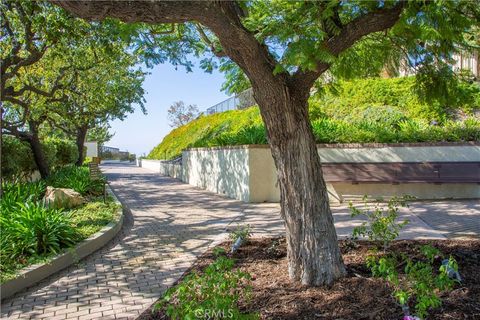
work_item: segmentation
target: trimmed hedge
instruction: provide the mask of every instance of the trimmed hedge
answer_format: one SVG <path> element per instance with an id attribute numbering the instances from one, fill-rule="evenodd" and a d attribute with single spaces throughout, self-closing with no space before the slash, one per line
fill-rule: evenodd
<path id="1" fill-rule="evenodd" d="M 462 82 L 452 89 L 447 99 L 425 102 L 417 91 L 414 77 L 388 79 L 366 79 L 347 82 L 341 82 L 333 87 L 327 87 L 325 93 L 313 95 L 310 100 L 310 115 L 315 138 L 318 143 L 417 142 L 465 141 L 480 141 L 480 119 L 474 117 L 474 111 L 480 108 L 480 85 Z M 238 110 L 203 116 L 181 127 L 172 130 L 147 156 L 151 159 L 170 159 L 180 155 L 182 150 L 189 147 L 199 147 L 256 144 L 267 144 L 266 132 L 257 107 L 244 110 Z M 462 120 L 455 120 L 460 113 Z"/>
<path id="2" fill-rule="evenodd" d="M 30 147 L 27 143 L 20 140 L 11 136 L 4 135 L 2 138 L 2 159 L 1 168 L 3 177 L 8 179 L 19 175 L 22 173 L 29 173 L 34 171 L 36 167 L 32 153 Z"/>
<path id="3" fill-rule="evenodd" d="M 2 143 L 2 173 L 5 179 L 9 180 L 28 175 L 37 169 L 31 149 L 28 143 L 20 140 L 12 136 L 4 135 Z M 67 140 L 52 138 L 46 138 L 42 143 L 42 148 L 48 164 L 51 169 L 75 163 L 78 157 L 78 153 L 77 148 L 74 142 Z"/>

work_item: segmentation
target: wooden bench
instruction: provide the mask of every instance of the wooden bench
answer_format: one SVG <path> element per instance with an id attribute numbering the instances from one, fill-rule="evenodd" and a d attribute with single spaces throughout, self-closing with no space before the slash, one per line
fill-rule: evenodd
<path id="1" fill-rule="evenodd" d="M 378 163 L 323 163 L 322 167 L 325 181 L 330 182 L 350 182 L 354 184 L 363 183 L 390 183 L 394 184 L 405 183 L 433 183 L 437 184 L 448 183 L 473 183 L 480 184 L 480 161 L 478 162 L 425 162 L 421 163 L 415 162 L 388 163 L 384 162 Z"/>

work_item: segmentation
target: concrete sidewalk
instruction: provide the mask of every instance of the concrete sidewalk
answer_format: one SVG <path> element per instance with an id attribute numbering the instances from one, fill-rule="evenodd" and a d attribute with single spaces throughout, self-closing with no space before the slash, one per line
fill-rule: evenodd
<path id="1" fill-rule="evenodd" d="M 242 216 L 235 220 L 231 225 L 231 230 L 236 225 L 247 224 L 251 225 L 254 234 L 258 236 L 270 236 L 276 234 L 280 235 L 284 233 L 284 229 L 283 222 L 280 218 L 280 208 L 279 204 L 267 203 L 261 204 L 245 204 L 245 208 Z M 400 232 L 399 239 L 445 239 L 450 234 L 440 228 L 436 229 L 427 224 L 423 216 L 430 216 L 430 212 L 435 212 L 436 204 L 431 202 L 427 204 L 420 204 L 414 203 L 408 208 L 400 208 L 399 213 L 399 221 L 409 220 L 409 224 Z M 353 228 L 362 224 L 365 220 L 359 217 L 352 218 L 350 210 L 347 205 L 332 205 L 331 207 L 337 233 L 339 239 L 343 239 L 352 235 Z M 451 203 L 448 209 L 455 210 L 461 205 L 456 203 Z M 480 219 L 480 210 L 476 215 Z M 358 204 L 359 208 L 363 208 L 361 204 Z"/>
<path id="2" fill-rule="evenodd" d="M 267 236 L 284 234 L 284 227 L 279 215 L 279 204 L 247 204 L 219 196 L 132 165 L 122 164 L 109 164 L 102 167 L 118 197 L 129 209 L 124 227 L 118 236 L 108 245 L 79 263 L 2 303 L 1 318 L 17 319 L 134 319 L 160 297 L 163 292 L 214 242 L 226 236 L 226 230 L 231 230 L 240 224 L 251 224 L 255 235 Z M 447 218 L 454 219 L 463 231 L 479 235 L 480 228 L 474 227 L 480 216 L 478 203 L 450 202 L 414 204 L 411 211 L 402 209 L 401 218 L 408 218 L 411 224 L 401 233 L 401 238 L 442 238 L 453 235 L 448 230 Z M 332 207 L 339 237 L 348 236 L 354 226 L 360 224 L 361 220 L 351 220 L 347 206 Z M 431 220 L 444 212 L 449 212 L 441 222 Z M 468 212 L 469 219 L 462 218 L 462 212 Z M 430 221 L 439 228 L 431 228 Z"/>

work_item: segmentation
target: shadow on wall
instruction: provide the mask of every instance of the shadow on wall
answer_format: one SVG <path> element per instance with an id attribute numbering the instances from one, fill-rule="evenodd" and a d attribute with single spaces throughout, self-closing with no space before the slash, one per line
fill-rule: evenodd
<path id="1" fill-rule="evenodd" d="M 200 149 L 192 151 L 185 151 L 182 158 L 183 168 L 183 181 L 192 185 L 217 193 L 221 194 L 247 202 L 249 201 L 249 177 L 248 154 L 248 149 Z"/>
<path id="2" fill-rule="evenodd" d="M 331 202 L 341 202 L 345 200 L 356 200 L 367 194 L 377 197 L 387 197 L 406 194 L 412 195 L 420 199 L 471 198 L 480 198 L 480 186 L 474 181 L 459 181 L 448 180 L 454 170 L 445 168 L 446 180 L 438 181 L 434 179 L 438 169 L 427 162 L 450 162 L 456 165 L 465 161 L 474 166 L 480 160 L 480 145 L 475 144 L 461 145 L 456 144 L 446 145 L 420 145 L 392 146 L 385 143 L 369 147 L 351 146 L 319 147 L 319 153 L 325 168 L 324 174 Z M 184 151 L 181 165 L 155 163 L 162 174 L 174 177 L 192 185 L 245 202 L 278 202 L 280 198 L 276 172 L 269 147 L 247 146 L 239 146 L 231 148 L 201 148 Z"/>

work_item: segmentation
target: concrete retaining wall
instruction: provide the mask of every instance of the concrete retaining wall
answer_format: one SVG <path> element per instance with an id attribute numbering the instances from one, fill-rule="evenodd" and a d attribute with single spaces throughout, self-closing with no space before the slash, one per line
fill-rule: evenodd
<path id="1" fill-rule="evenodd" d="M 160 172 L 160 167 L 161 161 L 157 160 L 153 160 L 141 159 L 138 165 L 149 170 L 155 171 L 156 172 Z"/>
<path id="2" fill-rule="evenodd" d="M 349 147 L 345 148 L 323 147 L 318 148 L 319 153 L 322 163 L 346 163 L 351 162 L 358 163 L 367 162 L 371 163 L 380 162 L 441 162 L 480 161 L 480 145 L 420 146 L 387 146 L 374 147 Z M 335 183 L 326 183 L 331 201 L 336 202 L 361 198 L 366 194 L 377 197 L 381 196 L 386 197 L 405 194 L 412 195 L 420 199 L 476 198 L 480 198 L 480 184 L 431 184 L 422 183 L 388 184 L 379 183 L 369 184 Z M 256 195 L 251 198 L 251 202 L 278 202 L 280 198 L 279 190 L 277 184 L 276 171 L 270 149 L 256 147 L 249 149 L 251 160 L 249 170 L 254 180 L 250 185 L 250 193 Z"/>
<path id="3" fill-rule="evenodd" d="M 86 149 L 86 156 L 89 157 L 98 157 L 98 143 L 94 141 L 92 142 L 85 142 L 84 145 Z"/>
<path id="4" fill-rule="evenodd" d="M 138 161 L 136 165 L 159 173 L 164 176 L 169 176 L 183 181 L 183 169 L 181 164 L 173 164 L 165 161 L 157 160 L 152 160 L 142 159 Z"/>
<path id="5" fill-rule="evenodd" d="M 182 162 L 183 172 L 182 181 L 201 188 L 247 202 L 252 202 L 250 188 L 250 165 L 249 160 L 250 150 L 246 148 L 232 149 L 221 149 L 205 149 L 187 150 L 182 153 Z"/>
<path id="6" fill-rule="evenodd" d="M 270 149 L 266 146 L 236 146 L 225 148 L 197 148 L 184 151 L 182 157 L 182 165 L 174 165 L 152 160 L 142 160 L 142 167 L 157 171 L 163 175 L 171 176 L 198 187 L 233 198 L 248 202 L 278 202 L 280 198 L 276 175 L 276 171 Z M 476 143 L 454 144 L 443 143 L 434 145 L 414 144 L 319 145 L 318 152 L 323 163 L 343 163 L 408 162 L 459 162 L 480 161 L 480 144 Z M 331 201 L 337 202 L 342 200 L 360 198 L 366 194 L 385 197 L 397 195 L 408 194 L 424 199 L 467 198 L 480 198 L 480 184 L 439 184 L 415 183 L 397 184 L 377 183 L 371 184 L 329 183 L 327 186 Z"/>

